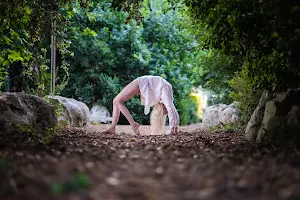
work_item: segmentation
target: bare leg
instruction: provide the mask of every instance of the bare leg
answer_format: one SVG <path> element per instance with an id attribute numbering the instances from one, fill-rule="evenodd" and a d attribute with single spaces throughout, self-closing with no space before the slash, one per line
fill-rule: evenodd
<path id="1" fill-rule="evenodd" d="M 117 124 L 119 120 L 120 112 L 124 115 L 130 124 L 135 134 L 139 134 L 139 129 L 138 131 L 139 125 L 139 124 L 135 122 L 128 110 L 124 105 L 123 103 L 131 98 L 136 95 L 140 93 L 137 80 L 134 80 L 129 84 L 114 98 L 113 103 L 113 119 L 111 127 L 106 131 L 104 132 L 115 133 L 115 129 Z"/>
<path id="2" fill-rule="evenodd" d="M 112 123 L 111 127 L 107 130 L 106 129 L 105 133 L 115 133 L 116 126 L 118 122 L 120 114 L 120 111 L 118 107 L 114 104 L 113 105 L 113 113 L 112 117 L 113 115 Z"/>

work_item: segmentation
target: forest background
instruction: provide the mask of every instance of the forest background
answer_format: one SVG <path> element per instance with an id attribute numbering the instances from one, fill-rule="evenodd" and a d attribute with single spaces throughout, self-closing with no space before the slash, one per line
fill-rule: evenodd
<path id="1" fill-rule="evenodd" d="M 297 2 L 258 0 L 249 1 L 243 0 L 236 1 L 192 0 L 163 0 L 123 1 L 101 0 L 85 1 L 51 0 L 47 1 L 3 0 L 0 4 L 0 36 L 0 81 L 1 91 L 24 92 L 44 97 L 50 93 L 50 51 L 51 35 L 56 35 L 57 63 L 56 94 L 77 99 L 87 104 L 90 108 L 97 104 L 105 106 L 111 113 L 112 107 L 112 100 L 124 86 L 137 77 L 148 74 L 161 76 L 173 85 L 175 104 L 180 115 L 181 125 L 195 123 L 199 121 L 196 111 L 196 101 L 191 95 L 193 87 L 205 88 L 211 92 L 210 104 L 240 102 L 239 106 L 242 116 L 242 128 L 248 122 L 263 89 L 277 91 L 299 86 L 299 47 L 300 29 L 296 26 L 300 15 L 300 8 Z M 143 115 L 143 109 L 138 98 L 134 98 L 126 103 L 136 121 L 145 124 L 149 123 L 149 117 Z M 124 119 L 120 123 L 126 123 Z"/>

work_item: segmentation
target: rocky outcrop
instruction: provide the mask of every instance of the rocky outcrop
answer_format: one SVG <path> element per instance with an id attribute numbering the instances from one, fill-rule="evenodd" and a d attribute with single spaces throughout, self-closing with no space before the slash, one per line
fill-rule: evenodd
<path id="1" fill-rule="evenodd" d="M 59 121 L 64 123 L 67 125 L 75 127 L 81 127 L 87 125 L 90 119 L 90 114 L 89 109 L 85 103 L 76 100 L 71 98 L 68 98 L 60 96 L 47 96 L 45 97 L 58 111 L 58 119 Z"/>
<path id="2" fill-rule="evenodd" d="M 239 122 L 240 118 L 240 114 L 236 106 L 237 103 L 233 103 L 229 105 L 223 104 L 218 104 L 210 106 L 209 106 L 205 109 L 202 121 L 202 127 L 203 129 L 207 129 L 211 127 L 228 124 L 233 124 Z"/>
<path id="3" fill-rule="evenodd" d="M 103 123 L 110 123 L 112 121 L 112 117 L 111 117 L 109 112 L 108 111 L 105 107 L 98 105 L 96 105 L 91 108 L 90 113 L 91 117 L 90 118 L 90 122 Z"/>
<path id="4" fill-rule="evenodd" d="M 251 140 L 256 140 L 257 135 L 259 130 L 261 126 L 262 120 L 264 116 L 266 102 L 272 99 L 272 95 L 271 93 L 267 91 L 263 91 L 262 95 L 256 108 L 251 116 L 251 117 L 248 123 L 245 131 L 245 135 L 246 139 Z"/>
<path id="5" fill-rule="evenodd" d="M 266 141 L 278 141 L 281 143 L 285 142 L 292 143 L 296 143 L 300 142 L 300 89 L 293 89 L 283 93 L 277 93 L 274 98 L 266 102 L 265 105 L 264 114 L 257 132 L 257 137 L 248 138 L 259 142 Z M 247 125 L 251 127 L 251 119 Z M 251 132 L 246 132 L 246 137 L 249 133 Z M 252 114 L 255 115 L 255 113 Z"/>
<path id="6" fill-rule="evenodd" d="M 31 132 L 44 133 L 47 128 L 53 128 L 57 123 L 57 119 L 54 108 L 48 103 L 43 99 L 37 96 L 31 95 L 24 93 L 7 93 L 9 92 L 0 94 L 0 132 L 5 134 L 12 133 L 17 131 L 24 132 Z"/>

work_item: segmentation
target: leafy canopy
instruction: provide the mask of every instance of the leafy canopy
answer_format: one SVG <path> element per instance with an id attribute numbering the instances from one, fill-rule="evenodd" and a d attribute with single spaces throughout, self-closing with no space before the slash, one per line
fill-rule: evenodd
<path id="1" fill-rule="evenodd" d="M 248 75 L 253 81 L 254 88 L 281 89 L 292 86 L 299 86 L 299 56 L 300 51 L 299 47 L 300 31 L 298 24 L 300 16 L 300 1 L 262 0 L 238 0 L 240 1 L 232 0 L 198 0 L 186 0 L 189 6 L 191 15 L 197 20 L 204 24 L 207 30 L 206 43 L 213 48 L 222 50 L 225 54 L 234 56 L 237 62 L 244 67 Z"/>
<path id="2" fill-rule="evenodd" d="M 70 65 L 70 79 L 62 94 L 66 96 L 70 96 L 83 101 L 90 106 L 94 104 L 101 104 L 107 107 L 112 111 L 112 100 L 124 86 L 139 76 L 150 74 L 164 77 L 173 85 L 175 93 L 176 105 L 180 105 L 181 99 L 190 99 L 187 107 L 178 108 L 181 114 L 192 115 L 190 109 L 196 107 L 189 96 L 192 84 L 189 80 L 192 74 L 193 65 L 195 66 L 198 53 L 198 44 L 192 33 L 188 28 L 189 18 L 184 14 L 184 5 L 176 5 L 164 1 L 144 1 L 142 9 L 140 11 L 143 20 L 139 22 L 135 19 L 128 20 L 129 13 L 123 11 L 115 10 L 109 0 L 104 2 L 90 2 L 87 9 L 81 9 L 79 5 L 75 3 L 64 11 L 70 20 L 69 35 L 71 42 L 71 49 L 74 53 L 74 57 L 69 59 Z M 143 108 L 140 104 L 140 100 L 135 98 L 126 104 L 132 112 L 133 116 L 140 122 L 148 123 L 148 117 L 143 115 Z M 186 118 L 188 120 L 182 123 L 189 123 L 192 119 Z M 179 9 L 173 9 L 174 5 Z"/>

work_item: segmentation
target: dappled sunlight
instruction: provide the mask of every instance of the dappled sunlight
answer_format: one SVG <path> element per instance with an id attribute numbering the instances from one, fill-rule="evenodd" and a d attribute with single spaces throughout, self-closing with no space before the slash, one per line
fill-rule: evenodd
<path id="1" fill-rule="evenodd" d="M 210 93 L 208 91 L 201 88 L 193 88 L 192 93 L 191 91 L 191 96 L 195 101 L 197 105 L 197 115 L 201 120 L 203 117 L 204 111 L 208 104 L 208 99 L 210 95 Z"/>

